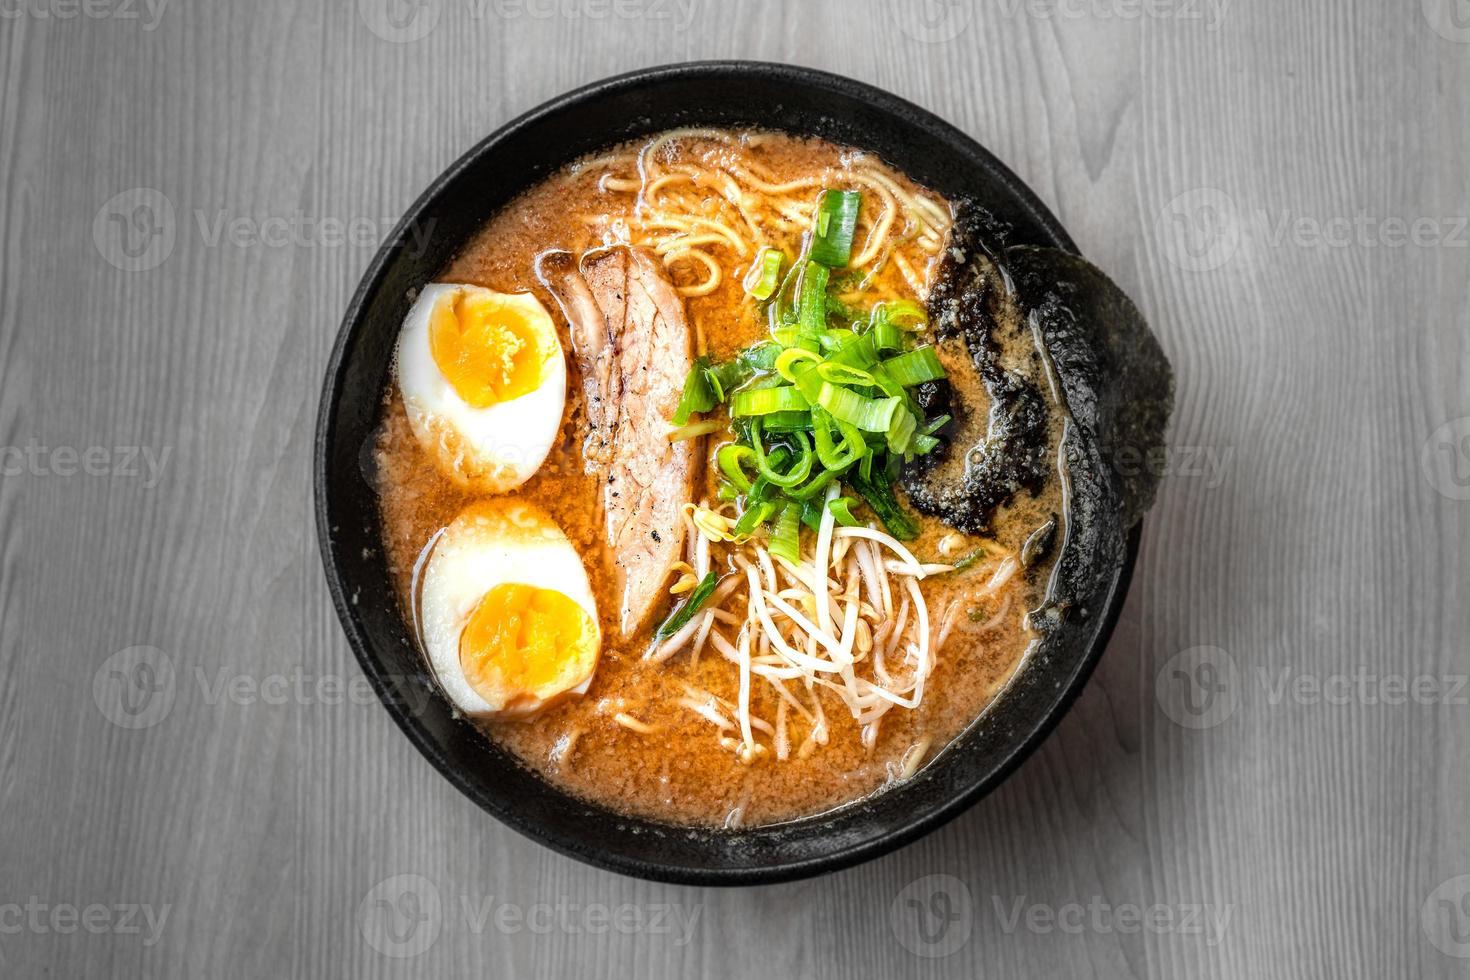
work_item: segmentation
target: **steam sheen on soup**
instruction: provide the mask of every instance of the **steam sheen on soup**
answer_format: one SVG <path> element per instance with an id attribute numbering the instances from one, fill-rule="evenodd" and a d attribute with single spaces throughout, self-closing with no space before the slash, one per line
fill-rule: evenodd
<path id="1" fill-rule="evenodd" d="M 940 481 L 994 462 L 955 447 L 984 429 L 991 397 L 972 351 L 934 331 L 936 282 L 955 255 L 953 205 L 868 153 L 816 139 L 754 131 L 672 131 L 573 163 L 522 194 L 491 219 L 415 301 L 402 331 L 375 452 L 386 550 L 404 613 L 443 692 L 494 741 L 557 786 L 613 810 L 678 823 L 740 827 L 820 813 L 913 777 L 983 712 L 1012 676 L 1035 638 L 1031 619 L 1046 601 L 1053 539 L 1066 533 L 1055 462 L 1061 417 L 1024 329 L 994 329 L 990 367 L 1037 381 L 1030 480 L 998 494 L 982 520 L 948 518 L 941 494 L 919 510 L 904 489 L 912 473 Z"/>

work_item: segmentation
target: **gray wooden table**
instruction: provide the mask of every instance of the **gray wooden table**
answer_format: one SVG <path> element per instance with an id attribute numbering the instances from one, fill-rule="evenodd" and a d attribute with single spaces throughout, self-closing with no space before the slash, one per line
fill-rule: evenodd
<path id="1" fill-rule="evenodd" d="M 1288 5 L 1261 0 L 1000 0 L 987 4 L 661 0 L 366 0 L 356 3 L 16 0 L 0 4 L 0 975 L 373 976 L 414 972 L 472 976 L 1455 977 L 1470 975 L 1470 560 L 1470 167 L 1470 11 L 1463 0 Z M 1139 300 L 1176 365 L 1179 393 L 1171 455 L 1125 613 L 1099 671 L 1057 733 L 997 792 L 947 828 L 892 856 L 828 878 L 766 889 L 716 891 L 652 885 L 575 865 L 502 828 L 448 786 L 373 702 L 326 599 L 309 510 L 312 429 L 326 356 L 350 292 L 392 220 L 445 165 L 501 122 L 571 87 L 633 67 L 709 56 L 785 60 L 842 72 L 908 96 L 980 139 L 1038 191 L 1089 254 Z"/>

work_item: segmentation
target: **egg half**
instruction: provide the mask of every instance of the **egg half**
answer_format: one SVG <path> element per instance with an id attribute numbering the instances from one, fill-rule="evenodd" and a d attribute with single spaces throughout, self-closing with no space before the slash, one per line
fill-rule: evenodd
<path id="1" fill-rule="evenodd" d="M 423 570 L 417 615 L 422 645 L 444 691 L 461 711 L 476 717 L 513 717 L 531 715 L 568 695 L 585 694 L 600 656 L 601 634 L 596 605 L 582 561 L 561 528 L 540 508 L 517 500 L 491 499 L 470 504 L 440 535 Z"/>
<path id="2" fill-rule="evenodd" d="M 394 363 L 411 430 L 439 469 L 457 484 L 473 492 L 502 493 L 523 484 L 541 466 L 557 436 L 566 398 L 566 362 L 554 322 L 532 294 L 504 294 L 473 285 L 437 283 L 425 287 L 406 316 L 399 337 Z"/>

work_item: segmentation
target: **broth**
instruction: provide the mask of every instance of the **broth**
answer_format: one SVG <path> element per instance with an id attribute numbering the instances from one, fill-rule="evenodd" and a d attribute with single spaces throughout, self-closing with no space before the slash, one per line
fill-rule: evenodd
<path id="1" fill-rule="evenodd" d="M 783 761 L 773 751 L 744 762 L 727 733 L 686 705 L 691 687 L 733 704 L 739 698 L 740 671 L 710 648 L 694 660 L 686 650 L 659 663 L 647 658 L 660 616 L 632 637 L 621 638 L 616 630 L 613 573 L 599 510 L 600 480 L 583 466 L 582 448 L 587 426 L 577 368 L 570 362 L 566 406 L 556 443 L 542 467 L 513 494 L 539 504 L 559 523 L 586 565 L 604 629 L 601 658 L 586 695 L 569 698 L 528 719 L 480 722 L 489 737 L 560 788 L 619 811 L 674 823 L 735 826 L 776 822 L 832 809 L 910 776 L 971 723 L 1011 678 L 1034 638 L 1026 615 L 1045 598 L 1046 563 L 1017 573 L 1022 544 L 1061 507 L 1057 479 L 1037 494 L 1022 494 L 999 510 L 984 540 L 958 534 L 933 517 L 921 517 L 922 534 L 908 545 L 921 561 L 945 562 L 983 547 L 986 555 L 967 570 L 925 579 L 921 588 L 931 616 L 948 615 L 951 626 L 915 709 L 890 709 L 869 739 L 838 695 L 821 687 L 801 698 L 819 698 L 827 726 L 826 742 L 798 752 L 814 726 L 763 683 L 751 686 L 749 713 L 768 722 L 783 713 L 791 750 Z M 535 271 L 535 257 L 553 247 L 578 254 L 605 244 L 648 236 L 638 208 L 650 195 L 681 196 L 693 213 L 715 216 L 731 204 L 716 191 L 676 176 L 652 188 L 636 167 L 640 153 L 654 152 L 667 179 L 683 161 L 750 174 L 768 188 L 810 182 L 774 198 L 813 200 L 819 186 L 850 182 L 858 172 L 899 195 L 922 196 L 948 211 L 948 205 L 873 157 L 823 141 L 778 134 L 699 132 L 625 146 L 565 168 L 527 191 L 498 213 L 439 275 L 438 281 L 474 284 L 505 293 L 532 292 L 550 312 L 569 352 L 568 322 Z M 415 564 L 433 536 L 476 497 L 441 475 L 414 437 L 397 387 L 389 386 L 376 453 L 386 552 L 405 616 L 411 616 Z M 668 262 L 671 279 L 681 290 L 698 349 L 721 361 L 767 336 L 767 322 L 742 285 L 756 256 L 718 242 L 703 247 L 722 269 L 719 283 L 698 295 L 711 276 L 702 259 L 685 256 Z M 895 227 L 891 252 L 870 264 L 865 294 L 888 299 L 925 298 L 945 242 Z M 715 498 L 714 436 L 704 439 L 693 499 Z M 801 250 L 804 229 L 796 219 L 783 228 L 775 218 L 767 242 L 793 255 Z M 619 716 L 635 719 L 653 733 L 631 729 Z M 940 350 L 947 363 L 964 352 Z"/>

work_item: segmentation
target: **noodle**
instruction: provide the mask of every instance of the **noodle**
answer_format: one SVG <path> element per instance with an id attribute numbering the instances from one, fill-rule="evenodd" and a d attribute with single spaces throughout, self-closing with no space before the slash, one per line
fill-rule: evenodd
<path id="1" fill-rule="evenodd" d="M 924 296 L 925 280 L 914 263 L 926 264 L 940 252 L 951 221 L 947 211 L 926 196 L 908 191 L 859 154 L 845 172 L 827 170 L 783 180 L 759 159 L 759 148 L 765 141 L 757 134 L 738 136 L 719 130 L 695 127 L 665 132 L 636 152 L 610 155 L 592 163 L 608 167 L 598 186 L 606 192 L 636 194 L 636 207 L 626 230 L 629 243 L 649 247 L 682 272 L 677 291 L 689 298 L 713 295 L 727 279 L 738 279 L 737 269 L 704 249 L 731 249 L 736 260 L 747 260 L 755 249 L 785 239 L 788 254 L 800 249 L 791 239 L 809 232 L 815 216 L 815 193 L 826 187 L 853 185 L 867 192 L 871 202 L 862 221 L 863 237 L 850 262 L 850 268 L 869 272 L 866 281 L 892 257 L 914 294 Z M 704 273 L 696 282 L 681 278 L 699 265 Z M 619 175 L 629 166 L 637 172 L 637 178 Z"/>
<path id="2" fill-rule="evenodd" d="M 665 266 L 671 266 L 683 259 L 695 259 L 709 271 L 710 277 L 702 283 L 692 286 L 683 286 L 677 287 L 679 293 L 687 297 L 707 295 L 717 289 L 723 278 L 720 266 L 708 253 L 696 248 L 683 248 L 664 254 L 663 259 Z"/>

